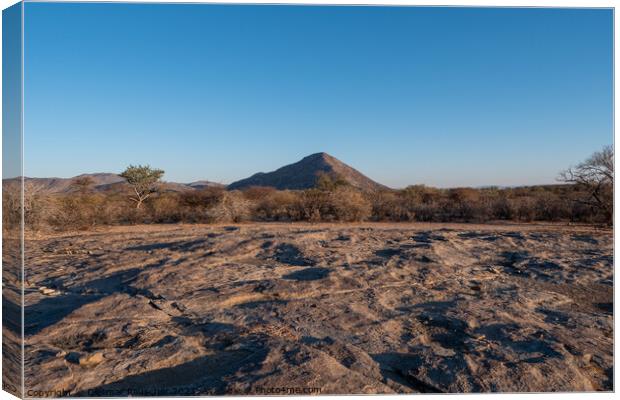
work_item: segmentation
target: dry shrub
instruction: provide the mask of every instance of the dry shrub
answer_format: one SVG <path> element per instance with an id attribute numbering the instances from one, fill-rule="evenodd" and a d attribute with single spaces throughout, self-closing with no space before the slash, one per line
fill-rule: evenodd
<path id="1" fill-rule="evenodd" d="M 179 201 L 181 206 L 193 208 L 197 207 L 200 208 L 210 208 L 220 203 L 224 198 L 226 191 L 224 188 L 216 187 L 207 187 L 200 190 L 187 191 L 179 194 Z"/>
<path id="2" fill-rule="evenodd" d="M 48 213 L 47 199 L 40 189 L 30 182 L 24 182 L 24 189 L 23 202 L 24 224 L 30 229 L 37 230 L 41 228 Z"/>
<path id="3" fill-rule="evenodd" d="M 448 196 L 450 200 L 458 204 L 472 204 L 480 200 L 480 191 L 472 188 L 456 188 L 448 190 Z"/>
<path id="4" fill-rule="evenodd" d="M 568 216 L 566 212 L 567 211 L 564 202 L 558 196 L 552 193 L 544 193 L 537 198 L 535 208 L 536 216 L 538 220 L 556 221 L 564 219 Z"/>
<path id="5" fill-rule="evenodd" d="M 393 191 L 380 191 L 372 194 L 372 216 L 374 220 L 381 221 L 409 221 L 413 220 L 415 216 L 415 212 L 406 207 L 406 205 L 402 197 L 397 193 Z"/>
<path id="6" fill-rule="evenodd" d="M 317 189 L 311 189 L 303 191 L 301 194 L 299 206 L 300 208 L 301 219 L 313 222 L 319 222 L 328 212 L 326 206 L 328 203 L 328 193 Z"/>
<path id="7" fill-rule="evenodd" d="M 352 188 L 344 186 L 341 186 L 333 191 L 328 191 L 313 189 L 307 190 L 303 192 L 299 203 L 301 208 L 300 213 L 303 219 L 313 222 L 318 221 L 345 221 L 349 222 L 362 221 L 370 217 L 372 212 L 372 203 L 358 191 Z"/>
<path id="8" fill-rule="evenodd" d="M 144 207 L 137 209 L 124 192 L 89 193 L 86 189 L 63 194 L 44 194 L 35 187 L 27 186 L 24 201 L 26 229 L 87 229 L 96 225 L 182 222 L 197 223 L 257 221 L 334 221 L 351 222 L 371 219 L 377 221 L 476 221 L 481 222 L 494 220 L 606 222 L 607 216 L 598 208 L 572 200 L 582 198 L 584 194 L 577 185 L 562 185 L 500 189 L 496 188 L 480 189 L 463 188 L 455 189 L 439 189 L 422 186 L 412 186 L 402 190 L 387 190 L 366 194 L 348 185 L 326 185 L 329 189 L 311 189 L 300 191 L 279 191 L 272 188 L 252 188 L 243 192 L 214 187 L 178 193 L 161 193 L 148 199 Z M 19 185 L 6 185 L 3 191 L 3 221 L 6 228 L 19 227 L 21 222 Z"/>
<path id="9" fill-rule="evenodd" d="M 225 189 L 218 187 L 207 187 L 201 190 L 182 192 L 179 196 L 178 202 L 182 212 L 182 219 L 187 222 L 196 223 L 205 223 L 212 222 L 213 218 L 210 214 L 210 210 L 220 206 L 224 199 L 227 193 Z"/>
<path id="10" fill-rule="evenodd" d="M 101 222 L 99 217 L 102 213 L 102 206 L 106 199 L 104 196 L 91 194 L 63 194 L 50 199 L 46 208 L 49 212 L 47 219 L 48 223 L 56 229 L 60 230 L 73 229 L 79 229 L 83 230 L 91 228 Z"/>
<path id="11" fill-rule="evenodd" d="M 180 206 L 179 195 L 175 193 L 165 193 L 153 198 L 147 205 L 147 211 L 149 214 L 151 221 L 157 223 L 173 223 L 182 221 L 184 216 L 183 210 Z"/>
<path id="12" fill-rule="evenodd" d="M 212 222 L 241 222 L 251 219 L 251 202 L 245 198 L 241 192 L 237 191 L 224 192 L 220 202 L 208 209 L 206 213 L 209 221 Z"/>
<path id="13" fill-rule="evenodd" d="M 372 204 L 362 193 L 354 189 L 346 187 L 340 187 L 332 192 L 331 191 L 329 196 L 334 219 L 339 221 L 352 222 L 363 221 L 369 218 L 372 214 Z"/>
<path id="14" fill-rule="evenodd" d="M 480 190 L 469 188 L 457 188 L 448 190 L 447 195 L 448 202 L 444 202 L 445 215 L 450 217 L 450 219 L 456 219 L 465 221 L 478 220 L 484 220 L 483 215 L 484 213 L 482 209 Z"/>
<path id="15" fill-rule="evenodd" d="M 586 207 L 573 200 L 584 196 L 576 185 L 557 185 L 501 189 L 495 188 L 475 189 L 471 188 L 439 189 L 417 185 L 402 190 L 380 192 L 372 195 L 373 213 L 373 220 L 405 221 L 409 220 L 424 221 L 437 221 L 482 222 L 494 220 L 545 221 L 563 221 L 567 220 L 589 222 L 605 222 L 605 215 L 593 207 Z"/>
<path id="16" fill-rule="evenodd" d="M 424 221 L 440 221 L 444 219 L 444 206 L 445 202 L 444 195 L 444 191 L 434 188 L 421 185 L 414 185 L 406 188 L 398 192 L 401 199 L 401 207 L 406 210 L 411 220 Z"/>
<path id="17" fill-rule="evenodd" d="M 514 218 L 515 214 L 515 207 L 512 200 L 508 198 L 504 193 L 496 198 L 492 205 L 492 215 L 494 219 L 505 220 L 510 220 Z"/>
<path id="18" fill-rule="evenodd" d="M 76 229 L 83 230 L 89 229 L 95 226 L 121 224 L 131 224 L 149 222 L 147 210 L 137 210 L 134 205 L 125 197 L 117 194 L 87 193 L 78 193 L 74 193 L 50 195 L 44 197 L 40 200 L 43 210 L 43 215 L 40 227 L 57 230 L 72 230 Z"/>
<path id="19" fill-rule="evenodd" d="M 2 215 L 3 229 L 7 231 L 18 231 L 21 227 L 21 187 L 18 183 L 10 181 L 3 182 L 2 205 Z"/>
<path id="20" fill-rule="evenodd" d="M 439 189 L 425 186 L 426 185 L 412 185 L 400 191 L 400 194 L 408 201 L 412 203 L 423 204 L 429 204 L 438 203 L 442 196 L 443 192 Z"/>
<path id="21" fill-rule="evenodd" d="M 264 199 L 278 192 L 275 188 L 271 187 L 253 186 L 243 190 L 243 194 L 245 198 L 251 201 L 259 201 Z"/>
<path id="22" fill-rule="evenodd" d="M 136 209 L 135 204 L 125 195 L 118 193 L 112 194 L 103 194 L 101 195 L 104 199 L 100 206 L 101 208 L 98 217 L 98 223 L 103 225 L 124 224 L 135 224 L 143 221 L 146 212 L 142 209 Z"/>
<path id="23" fill-rule="evenodd" d="M 277 191 L 273 190 L 268 192 L 264 192 L 262 196 L 257 198 L 253 213 L 254 217 L 259 220 L 270 221 L 296 221 L 302 219 L 301 197 L 295 192 L 289 191 Z"/>
<path id="24" fill-rule="evenodd" d="M 63 196 L 55 198 L 50 208 L 53 210 L 48 221 L 50 225 L 60 230 L 81 228 L 84 229 L 88 227 L 84 217 L 80 209 L 81 208 L 77 198 L 70 196 Z"/>
<path id="25" fill-rule="evenodd" d="M 536 209 L 536 202 L 534 198 L 527 196 L 514 199 L 510 202 L 511 211 L 510 213 L 512 218 L 521 221 L 529 222 L 535 220 L 537 216 Z"/>

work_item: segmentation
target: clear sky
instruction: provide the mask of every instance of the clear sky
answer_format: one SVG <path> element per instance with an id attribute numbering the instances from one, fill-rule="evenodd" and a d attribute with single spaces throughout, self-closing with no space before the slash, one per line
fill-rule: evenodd
<path id="1" fill-rule="evenodd" d="M 68 177 L 87 172 L 121 172 L 127 164 L 146 163 L 166 170 L 165 181 L 189 182 L 202 179 L 228 183 L 260 171 L 269 171 L 323 150 L 380 182 L 396 188 L 418 183 L 442 187 L 554 183 L 559 171 L 584 159 L 613 140 L 612 79 L 612 11 L 608 9 L 565 9 L 341 7 L 27 3 L 25 10 L 25 175 Z"/>

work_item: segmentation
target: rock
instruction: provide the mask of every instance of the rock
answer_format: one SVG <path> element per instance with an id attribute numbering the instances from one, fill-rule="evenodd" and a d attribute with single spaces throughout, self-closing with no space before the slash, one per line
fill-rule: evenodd
<path id="1" fill-rule="evenodd" d="M 479 324 L 477 320 L 473 319 L 469 319 L 467 322 L 468 327 L 471 329 L 475 329 L 479 327 Z"/>
<path id="2" fill-rule="evenodd" d="M 54 289 L 48 288 L 44 286 L 42 287 L 40 287 L 39 290 L 43 295 L 50 296 L 55 296 L 60 294 L 60 292 Z"/>
<path id="3" fill-rule="evenodd" d="M 418 258 L 427 251 L 408 242 L 412 228 L 405 224 L 372 225 L 372 229 L 343 224 L 247 223 L 238 231 L 226 234 L 220 225 L 126 227 L 32 241 L 30 251 L 37 253 L 41 247 L 93 249 L 93 241 L 105 246 L 100 258 L 53 255 L 30 267 L 27 278 L 35 285 L 25 293 L 30 307 L 25 342 L 26 379 L 44 391 L 50 382 L 70 389 L 75 397 L 111 394 L 258 394 L 254 388 L 320 388 L 320 394 L 363 394 L 427 392 L 613 391 L 613 327 L 610 309 L 613 304 L 613 232 L 596 233 L 599 244 L 575 246 L 572 230 L 563 233 L 556 225 L 549 228 L 556 235 L 516 243 L 512 241 L 461 238 L 455 229 L 446 244 L 427 235 L 433 246 L 427 255 L 435 262 L 422 265 Z M 552 277 L 515 277 L 510 256 L 517 248 L 525 255 L 516 264 L 535 269 L 545 259 L 559 264 Z M 376 251 L 397 250 L 393 267 L 380 266 Z M 192 248 L 216 228 L 221 235 L 209 239 L 209 248 Z M 153 249 L 154 256 L 124 249 L 138 243 Z M 270 235 L 271 245 L 262 249 L 264 234 Z M 358 244 L 334 238 L 357 237 Z M 593 247 L 597 254 L 581 253 Z M 523 230 L 547 230 L 541 226 Z M 489 233 L 500 229 L 489 225 Z M 329 269 L 328 276 L 316 274 Z"/>
<path id="4" fill-rule="evenodd" d="M 75 364 L 79 364 L 80 362 L 80 354 L 76 352 L 69 352 L 69 353 L 65 355 L 65 360 L 70 363 Z"/>
<path id="5" fill-rule="evenodd" d="M 90 367 L 95 366 L 102 362 L 104 358 L 102 353 L 98 352 L 90 355 L 86 355 L 79 358 L 79 365 L 87 367 Z"/>

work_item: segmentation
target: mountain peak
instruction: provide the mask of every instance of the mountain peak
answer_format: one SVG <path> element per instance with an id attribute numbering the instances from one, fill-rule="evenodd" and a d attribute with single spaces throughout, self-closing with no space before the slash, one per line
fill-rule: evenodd
<path id="1" fill-rule="evenodd" d="M 310 154 L 297 162 L 280 168 L 274 171 L 266 173 L 260 172 L 249 177 L 233 183 L 227 187 L 232 190 L 237 189 L 243 189 L 252 186 L 267 186 L 282 190 L 286 189 L 295 190 L 301 190 L 316 187 L 318 179 L 322 174 L 326 174 L 337 176 L 346 181 L 353 186 L 363 190 L 377 190 L 385 187 L 363 175 L 358 171 L 325 152 Z"/>
<path id="2" fill-rule="evenodd" d="M 334 157 L 325 152 L 317 152 L 319 153 L 314 153 L 307 156 L 302 159 L 303 160 L 319 159 L 326 160 L 331 159 L 335 159 Z"/>

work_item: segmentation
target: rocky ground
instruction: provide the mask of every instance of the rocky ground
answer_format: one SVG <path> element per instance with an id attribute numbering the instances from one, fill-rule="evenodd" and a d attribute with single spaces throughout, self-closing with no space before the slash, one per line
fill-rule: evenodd
<path id="1" fill-rule="evenodd" d="M 611 230 L 564 226 L 377 224 L 355 225 L 302 224 L 249 224 L 233 226 L 184 225 L 120 227 L 85 233 L 31 237 L 26 244 L 26 390 L 37 391 L 64 390 L 74 396 L 177 395 L 212 394 L 476 392 L 555 391 L 612 391 L 613 346 L 613 243 Z"/>

